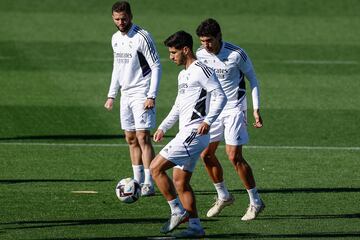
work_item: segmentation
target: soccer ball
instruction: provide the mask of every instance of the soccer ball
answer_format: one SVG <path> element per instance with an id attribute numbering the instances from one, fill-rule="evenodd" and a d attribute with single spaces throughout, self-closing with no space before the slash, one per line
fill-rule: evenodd
<path id="1" fill-rule="evenodd" d="M 119 200 L 125 203 L 132 203 L 136 202 L 139 198 L 141 194 L 141 188 L 138 182 L 131 178 L 125 178 L 121 180 L 120 180 L 117 185 L 115 191 L 117 196 Z"/>

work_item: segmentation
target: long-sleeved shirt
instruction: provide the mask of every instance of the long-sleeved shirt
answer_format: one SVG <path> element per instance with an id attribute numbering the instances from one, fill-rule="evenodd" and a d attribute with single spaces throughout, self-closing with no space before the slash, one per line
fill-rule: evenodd
<path id="1" fill-rule="evenodd" d="M 179 121 L 179 129 L 191 125 L 196 129 L 203 121 L 210 125 L 214 122 L 221 112 L 226 103 L 226 97 L 224 92 L 221 87 L 220 83 L 213 70 L 202 63 L 196 60 L 188 68 L 181 71 L 178 76 L 178 93 L 174 104 L 168 115 L 158 127 L 165 132 L 173 126 L 178 119 Z"/>
<path id="2" fill-rule="evenodd" d="M 121 94 L 129 96 L 145 96 L 151 98 L 155 98 L 157 94 L 158 89 L 161 76 L 161 68 L 160 59 L 151 36 L 148 32 L 133 24 L 127 33 L 124 34 L 119 31 L 113 34 L 111 43 L 112 45 L 114 56 L 112 76 L 108 94 L 108 97 L 115 98 L 121 87 Z"/>
<path id="3" fill-rule="evenodd" d="M 228 100 L 227 104 L 224 109 L 232 109 L 238 107 L 242 110 L 246 110 L 247 108 L 245 80 L 245 76 L 249 80 L 250 84 L 253 106 L 254 109 L 259 109 L 260 102 L 259 97 L 259 90 L 258 83 L 252 63 L 249 57 L 243 49 L 228 42 L 223 42 L 220 50 L 218 54 L 209 53 L 206 49 L 201 47 L 197 50 L 196 55 L 199 60 L 208 66 L 214 69 Z"/>

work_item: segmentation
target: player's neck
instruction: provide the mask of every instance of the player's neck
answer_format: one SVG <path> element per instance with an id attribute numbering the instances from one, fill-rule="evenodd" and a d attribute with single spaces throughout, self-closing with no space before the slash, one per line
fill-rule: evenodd
<path id="1" fill-rule="evenodd" d="M 184 65 L 186 70 L 195 60 L 196 62 L 196 57 L 193 55 L 191 55 L 187 57 L 185 64 Z"/>
<path id="2" fill-rule="evenodd" d="M 217 55 L 218 55 L 222 47 L 223 43 L 224 42 L 220 41 L 219 42 L 216 49 L 214 49 L 214 54 Z"/>

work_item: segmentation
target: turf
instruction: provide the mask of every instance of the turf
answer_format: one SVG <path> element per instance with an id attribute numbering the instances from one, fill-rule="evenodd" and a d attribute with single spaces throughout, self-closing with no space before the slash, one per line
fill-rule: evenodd
<path id="1" fill-rule="evenodd" d="M 165 38 L 177 30 L 183 29 L 193 34 L 195 46 L 200 46 L 195 34 L 196 27 L 204 18 L 213 17 L 220 21 L 224 40 L 240 45 L 250 55 L 260 82 L 262 114 L 265 128 L 258 130 L 250 128 L 250 144 L 243 152 L 253 168 L 260 192 L 267 206 L 263 214 L 255 221 L 244 223 L 239 220 L 249 202 L 243 187 L 226 158 L 223 146 L 218 151 L 225 170 L 225 181 L 236 199 L 235 205 L 225 209 L 220 218 L 208 219 L 204 216 L 212 203 L 214 189 L 201 164 L 197 168 L 192 180 L 201 219 L 209 238 L 213 239 L 351 239 L 360 238 L 360 211 L 358 204 L 360 197 L 359 151 L 360 145 L 359 123 L 360 115 L 359 95 L 360 83 L 360 3 L 356 0 L 303 0 L 217 1 L 213 0 L 175 1 L 148 1 L 132 0 L 134 22 L 151 32 L 156 42 L 163 67 L 163 76 L 157 101 L 158 124 L 167 115 L 175 96 L 176 77 L 180 69 L 168 60 L 167 50 L 162 43 Z M 112 63 L 110 41 L 114 28 L 110 14 L 113 1 L 47 0 L 1 0 L 0 6 L 0 88 L 0 239 L 137 239 L 162 237 L 158 230 L 169 214 L 168 205 L 160 194 L 152 198 L 141 198 L 137 203 L 128 205 L 119 202 L 113 192 L 118 179 L 132 175 L 128 153 L 119 124 L 118 101 L 113 112 L 106 112 L 103 107 L 109 85 Z M 80 190 L 97 190 L 98 194 L 74 194 Z M 175 127 L 168 134 L 167 143 L 176 132 Z M 158 151 L 162 148 L 158 144 L 154 150 Z"/>

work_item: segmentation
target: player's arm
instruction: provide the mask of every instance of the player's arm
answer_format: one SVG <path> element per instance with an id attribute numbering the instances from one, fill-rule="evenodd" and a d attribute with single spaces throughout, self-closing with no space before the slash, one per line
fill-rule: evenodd
<path id="1" fill-rule="evenodd" d="M 211 124 L 215 121 L 223 109 L 226 104 L 227 100 L 227 98 L 215 74 L 216 73 L 213 73 L 208 80 L 206 84 L 206 88 L 207 90 L 210 94 L 210 107 L 207 115 L 202 124 L 199 125 L 198 132 L 200 134 L 206 134 L 209 132 Z"/>
<path id="2" fill-rule="evenodd" d="M 106 102 L 105 102 L 104 106 L 108 111 L 112 110 L 113 104 L 114 101 L 121 87 L 119 79 L 120 79 L 120 68 L 119 64 L 116 60 L 116 56 L 114 52 L 113 67 L 113 68 L 110 85 L 108 93 Z"/>
<path id="3" fill-rule="evenodd" d="M 175 103 L 167 116 L 162 122 L 159 126 L 157 130 L 154 134 L 153 140 L 156 142 L 157 142 L 161 141 L 166 131 L 170 129 L 177 121 L 179 118 L 179 113 L 180 113 L 178 104 L 176 103 L 178 102 L 176 99 Z"/>
<path id="4" fill-rule="evenodd" d="M 244 51 L 244 53 L 246 57 L 240 59 L 240 70 L 244 73 L 250 84 L 251 92 L 253 107 L 253 114 L 255 122 L 254 121 L 253 125 L 255 128 L 260 128 L 263 126 L 263 122 L 260 113 L 260 94 L 258 81 L 252 63 L 250 59 L 246 54 Z"/>
<path id="5" fill-rule="evenodd" d="M 155 99 L 156 99 L 160 81 L 162 72 L 162 69 L 159 56 L 157 51 L 153 40 L 150 34 L 148 32 L 147 34 L 143 40 L 142 45 L 142 52 L 151 70 L 151 78 L 150 83 L 149 90 L 147 94 L 147 99 L 144 105 L 145 110 L 146 109 L 150 109 L 154 107 L 155 105 Z"/>

